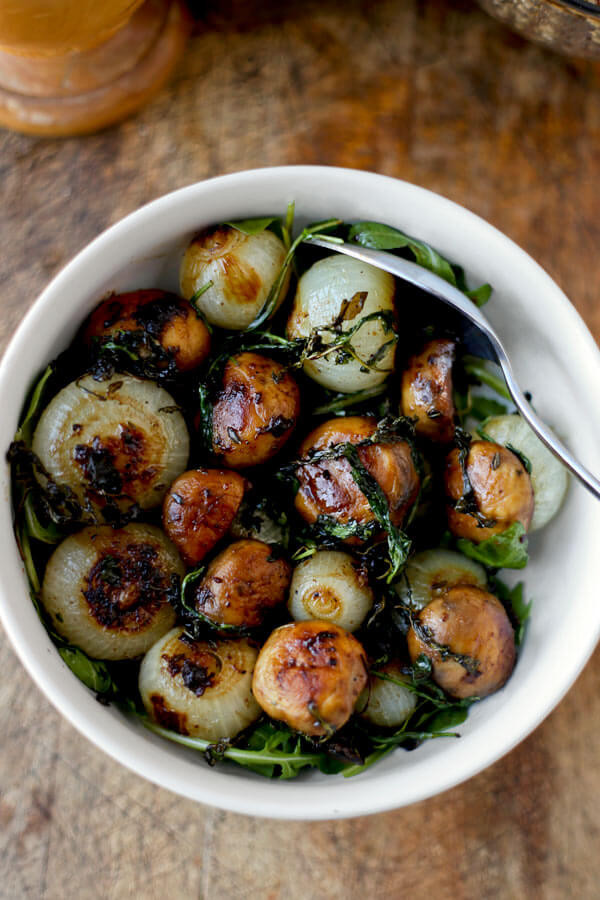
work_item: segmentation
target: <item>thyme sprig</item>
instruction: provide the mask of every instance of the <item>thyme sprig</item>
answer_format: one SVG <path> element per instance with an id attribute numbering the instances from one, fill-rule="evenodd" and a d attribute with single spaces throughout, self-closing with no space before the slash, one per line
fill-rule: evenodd
<path id="1" fill-rule="evenodd" d="M 262 308 L 258 314 L 248 327 L 247 332 L 253 332 L 260 328 L 271 316 L 278 306 L 281 293 L 285 283 L 288 272 L 293 262 L 296 251 L 302 242 L 309 238 L 320 234 L 341 224 L 341 220 L 333 218 L 321 222 L 315 223 L 302 230 L 298 236 L 291 242 L 281 267 L 269 292 Z"/>

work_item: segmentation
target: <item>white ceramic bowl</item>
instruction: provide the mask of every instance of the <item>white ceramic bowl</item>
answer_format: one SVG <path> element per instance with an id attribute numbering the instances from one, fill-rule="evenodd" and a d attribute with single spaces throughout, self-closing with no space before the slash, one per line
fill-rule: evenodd
<path id="1" fill-rule="evenodd" d="M 149 204 L 106 231 L 77 256 L 44 291 L 15 334 L 0 367 L 0 397 L 5 437 L 14 432 L 24 397 L 35 375 L 70 341 L 83 318 L 106 292 L 149 287 L 176 288 L 179 259 L 188 239 L 201 225 L 283 211 L 293 199 L 301 223 L 338 216 L 346 220 L 370 219 L 390 223 L 426 241 L 465 267 L 471 285 L 490 280 L 496 290 L 486 311 L 508 346 L 522 385 L 532 391 L 538 409 L 593 470 L 600 471 L 600 410 L 596 399 L 600 381 L 600 353 L 577 314 L 551 278 L 515 244 L 477 216 L 433 193 L 397 180 L 358 171 L 318 167 L 285 167 L 244 172 L 192 185 Z M 600 505 L 574 483 L 559 516 L 531 541 L 531 562 L 524 575 L 534 608 L 525 643 L 514 675 L 503 690 L 473 708 L 458 740 L 433 740 L 412 753 L 398 750 L 361 775 L 350 779 L 312 774 L 291 782 L 270 781 L 233 767 L 209 768 L 200 755 L 158 738 L 116 710 L 102 707 L 61 661 L 29 601 L 27 582 L 12 534 L 8 466 L 3 463 L 0 514 L 0 608 L 3 624 L 24 666 L 48 698 L 76 728 L 117 761 L 159 785 L 198 801 L 248 814 L 299 819 L 320 819 L 367 814 L 401 806 L 434 795 L 477 773 L 511 749 L 540 723 L 568 690 L 592 652 L 600 632 L 595 562 L 600 521 Z"/>

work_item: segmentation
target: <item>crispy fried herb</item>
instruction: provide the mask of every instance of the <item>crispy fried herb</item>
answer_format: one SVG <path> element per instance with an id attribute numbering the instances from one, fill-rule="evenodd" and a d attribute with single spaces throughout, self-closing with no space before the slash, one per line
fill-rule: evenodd
<path id="1" fill-rule="evenodd" d="M 122 582 L 123 576 L 120 560 L 116 557 L 109 555 L 105 555 L 100 560 L 96 568 L 96 577 L 107 585 L 112 586 L 117 586 Z"/>
<path id="2" fill-rule="evenodd" d="M 343 541 L 350 537 L 356 537 L 363 541 L 369 540 L 379 529 L 376 523 L 360 523 L 354 520 L 350 520 L 347 522 L 341 522 L 334 517 L 322 514 L 318 516 L 317 520 L 311 527 L 311 531 L 317 536 L 334 538 Z"/>
<path id="3" fill-rule="evenodd" d="M 119 472 L 115 467 L 112 452 L 104 446 L 99 438 L 95 437 L 90 445 L 84 444 L 79 444 L 75 446 L 73 453 L 73 459 L 81 465 L 86 480 L 94 491 L 104 495 L 119 495 L 122 490 L 122 478 Z"/>
<path id="4" fill-rule="evenodd" d="M 172 656 L 165 654 L 163 656 L 169 672 L 172 676 L 181 675 L 184 686 L 198 697 L 202 696 L 208 688 L 212 686 L 214 682 L 213 676 L 210 675 L 207 668 L 196 663 L 184 653 L 180 653 Z"/>
<path id="5" fill-rule="evenodd" d="M 360 318 L 356 323 L 346 330 L 343 329 L 344 318 L 340 322 L 336 320 L 329 325 L 314 329 L 305 341 L 298 365 L 303 365 L 307 361 L 314 361 L 328 356 L 333 355 L 337 364 L 343 364 L 353 359 L 361 365 L 361 371 L 374 371 L 382 373 L 390 373 L 392 369 L 379 367 L 378 363 L 386 354 L 388 349 L 396 343 L 398 338 L 395 329 L 395 317 L 392 310 L 380 310 L 368 314 Z M 359 330 L 371 321 L 379 321 L 382 325 L 383 333 L 392 335 L 391 339 L 383 343 L 374 354 L 365 360 L 358 355 L 352 343 L 353 338 Z"/>
<path id="6" fill-rule="evenodd" d="M 98 336 L 93 339 L 90 346 L 89 370 L 96 381 L 103 381 L 111 377 L 116 373 L 127 372 L 162 383 L 169 385 L 177 381 L 180 374 L 175 361 L 175 352 L 162 346 L 160 342 L 160 330 L 163 324 L 161 317 L 156 315 L 157 321 L 153 323 L 150 315 L 157 306 L 156 301 L 145 308 L 146 319 L 142 319 L 142 312 L 138 313 L 139 329 L 118 331 L 109 337 Z M 118 389 L 118 382 L 113 382 L 109 388 L 109 393 Z M 99 399 L 106 399 L 104 395 L 96 394 Z M 172 307 L 167 303 L 167 309 Z"/>

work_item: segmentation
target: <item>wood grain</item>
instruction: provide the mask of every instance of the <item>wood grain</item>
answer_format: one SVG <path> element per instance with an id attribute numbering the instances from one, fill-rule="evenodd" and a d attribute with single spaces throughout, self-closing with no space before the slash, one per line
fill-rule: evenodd
<path id="1" fill-rule="evenodd" d="M 175 81 L 136 118 L 115 129 L 83 140 L 45 141 L 4 133 L 0 136 L 1 262 L 0 344 L 4 346 L 28 306 L 53 274 L 106 226 L 160 194 L 202 178 L 247 167 L 301 162 L 355 166 L 401 177 L 441 192 L 485 217 L 529 251 L 565 289 L 599 339 L 600 219 L 596 187 L 600 174 L 599 74 L 595 66 L 571 63 L 515 37 L 469 2 L 336 0 L 208 4 Z M 598 750 L 600 657 L 597 653 L 565 700 L 532 736 L 501 761 L 460 787 L 411 808 L 363 819 L 314 824 L 281 823 L 247 818 L 192 804 L 144 782 L 105 757 L 63 721 L 31 683 L 3 638 L 0 644 L 0 896 L 8 898 L 127 898 L 198 897 L 204 900 L 401 898 L 594 898 L 598 896 L 600 824 Z"/>

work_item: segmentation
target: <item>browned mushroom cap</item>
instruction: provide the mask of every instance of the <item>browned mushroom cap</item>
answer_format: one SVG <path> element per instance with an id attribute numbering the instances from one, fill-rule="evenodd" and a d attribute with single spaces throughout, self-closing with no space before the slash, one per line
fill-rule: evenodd
<path id="1" fill-rule="evenodd" d="M 84 341 L 89 344 L 95 338 L 103 339 L 113 337 L 120 332 L 144 332 L 152 337 L 166 351 L 171 353 L 179 371 L 188 371 L 200 365 L 210 351 L 210 335 L 206 326 L 188 302 L 171 293 L 160 290 L 139 290 L 112 296 L 100 304 L 92 313 L 84 332 Z"/>
<path id="2" fill-rule="evenodd" d="M 261 464 L 272 458 L 283 446 L 290 436 L 299 414 L 300 400 L 298 386 L 285 368 L 277 362 L 256 353 L 244 352 L 228 361 L 224 371 L 222 387 L 213 409 L 213 452 L 232 468 L 243 468 Z"/>
<path id="3" fill-rule="evenodd" d="M 228 531 L 240 507 L 246 485 L 245 478 L 234 472 L 217 469 L 197 469 L 185 472 L 174 481 L 165 497 L 163 505 L 163 524 L 165 531 L 178 549 L 182 558 L 187 565 L 194 565 L 201 561 Z"/>
<path id="4" fill-rule="evenodd" d="M 457 585 L 425 607 L 408 634 L 408 648 L 413 663 L 421 653 L 427 656 L 433 661 L 433 677 L 437 684 L 453 697 L 459 698 L 487 696 L 502 687 L 512 672 L 516 657 L 514 632 L 503 606 L 494 595 L 472 585 Z"/>
<path id="5" fill-rule="evenodd" d="M 403 415 L 418 419 L 415 426 L 417 433 L 432 440 L 442 442 L 450 441 L 454 434 L 454 412 L 452 370 L 455 354 L 455 343 L 447 339 L 437 339 L 428 342 L 420 353 L 411 357 L 402 376 L 402 392 L 401 403 Z"/>
<path id="6" fill-rule="evenodd" d="M 260 541 L 248 539 L 233 543 L 219 554 L 210 564 L 204 577 L 197 587 L 194 602 L 199 613 L 219 625 L 239 627 L 254 627 L 261 624 L 267 611 L 284 602 L 291 578 L 291 566 L 283 559 L 275 555 L 272 547 Z"/>
<path id="7" fill-rule="evenodd" d="M 255 698 L 268 715 L 307 735 L 318 736 L 330 735 L 347 722 L 354 710 L 356 702 L 368 679 L 364 650 L 355 637 L 332 623 L 313 620 L 284 625 L 273 632 L 261 650 L 255 667 L 252 687 Z"/>
<path id="8" fill-rule="evenodd" d="M 296 509 L 308 523 L 314 523 L 320 515 L 331 516 L 343 524 L 353 521 L 363 524 L 371 523 L 375 518 L 367 499 L 354 480 L 350 464 L 346 459 L 341 458 L 300 465 L 295 472 L 300 484 L 295 500 Z M 378 443 L 358 448 L 360 460 L 382 489 L 389 503 L 393 524 L 400 524 L 416 499 L 419 487 L 419 479 L 413 460 L 410 445 L 405 441 L 399 440 L 392 443 Z M 312 451 L 320 451 L 339 443 L 359 444 L 374 434 L 377 424 L 373 417 L 350 416 L 328 420 L 309 434 L 300 447 L 300 456 L 305 457 Z M 357 538 L 350 538 L 348 542 L 356 542 Z"/>
<path id="9" fill-rule="evenodd" d="M 528 530 L 534 510 L 534 495 L 529 475 L 518 457 L 503 446 L 487 441 L 473 441 L 470 446 L 465 462 L 466 484 L 460 461 L 460 452 L 457 448 L 453 449 L 447 458 L 445 476 L 446 492 L 452 502 L 448 504 L 448 522 L 450 530 L 457 536 L 466 538 L 474 542 L 481 542 L 491 536 L 502 533 L 515 522 L 519 522 Z M 465 489 L 471 485 L 473 497 L 480 515 L 458 511 L 454 506 L 465 494 Z"/>

